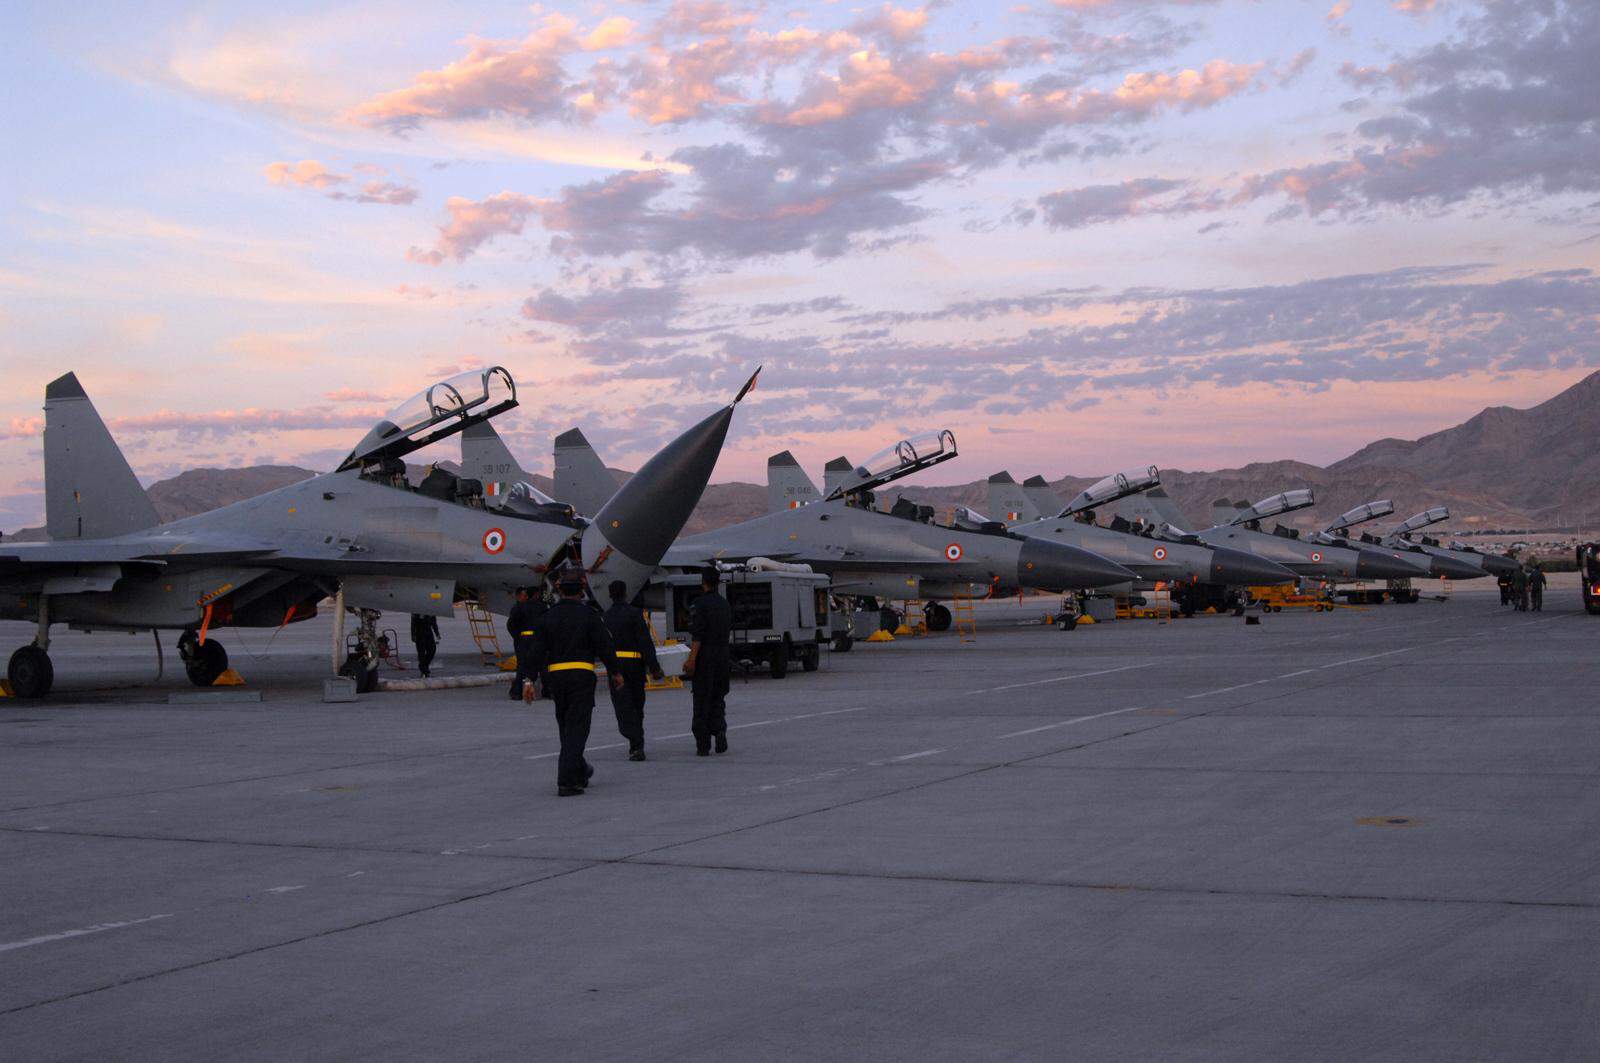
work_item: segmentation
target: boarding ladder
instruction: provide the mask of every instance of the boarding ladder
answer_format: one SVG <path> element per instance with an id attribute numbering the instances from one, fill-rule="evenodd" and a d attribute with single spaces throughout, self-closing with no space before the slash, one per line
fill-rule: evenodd
<path id="1" fill-rule="evenodd" d="M 962 590 L 955 595 L 953 613 L 955 627 L 960 643 L 975 643 L 977 639 L 976 616 L 973 597 L 968 590 Z"/>
<path id="2" fill-rule="evenodd" d="M 501 660 L 502 654 L 498 641 L 498 635 L 492 615 L 476 600 L 470 600 L 464 603 L 471 636 L 485 665 L 495 664 Z"/>

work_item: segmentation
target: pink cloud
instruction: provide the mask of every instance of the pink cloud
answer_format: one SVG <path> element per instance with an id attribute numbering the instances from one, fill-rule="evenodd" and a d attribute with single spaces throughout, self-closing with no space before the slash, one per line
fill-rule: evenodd
<path id="1" fill-rule="evenodd" d="M 418 193 L 415 187 L 385 180 L 371 180 L 364 183 L 357 192 L 345 192 L 342 187 L 353 179 L 348 175 L 334 172 L 317 160 L 306 159 L 294 163 L 282 161 L 272 163 L 263 168 L 264 174 L 273 185 L 289 185 L 321 191 L 327 198 L 357 202 L 396 205 L 408 205 L 416 200 Z M 358 164 L 354 170 L 371 174 L 384 174 L 383 168 L 370 164 Z"/>
<path id="2" fill-rule="evenodd" d="M 448 258 L 461 262 L 483 244 L 497 236 L 521 234 L 529 216 L 537 209 L 539 201 L 525 195 L 504 191 L 481 201 L 476 201 L 463 197 L 451 197 L 445 205 L 450 217 L 447 223 L 441 227 L 436 247 L 425 250 L 414 246 L 407 251 L 407 259 L 421 264 L 438 265 Z"/>
<path id="3" fill-rule="evenodd" d="M 44 420 L 40 417 L 14 417 L 10 419 L 8 430 L 0 431 L 0 439 L 29 439 L 38 437 L 42 433 L 44 426 Z"/>
<path id="4" fill-rule="evenodd" d="M 348 180 L 346 176 L 331 172 L 321 163 L 315 160 L 307 159 L 297 163 L 283 162 L 273 162 L 262 170 L 270 182 L 277 185 L 288 184 L 324 191 Z"/>

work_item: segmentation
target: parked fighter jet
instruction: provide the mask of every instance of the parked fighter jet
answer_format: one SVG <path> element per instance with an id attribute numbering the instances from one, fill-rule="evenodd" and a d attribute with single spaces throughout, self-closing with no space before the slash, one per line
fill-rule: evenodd
<path id="1" fill-rule="evenodd" d="M 1432 575 L 1455 580 L 1471 579 L 1499 573 L 1482 554 L 1464 554 L 1442 547 L 1435 541 L 1431 543 L 1419 543 L 1410 538 L 1422 529 L 1449 520 L 1448 507 L 1439 506 L 1412 516 L 1390 531 L 1382 540 L 1383 546 L 1402 550 L 1421 559 L 1426 558 Z M 1512 569 L 1516 563 L 1507 559 L 1501 559 Z"/>
<path id="2" fill-rule="evenodd" d="M 1359 578 L 1407 579 L 1428 577 L 1432 570 L 1430 562 L 1415 551 L 1390 545 L 1376 537 L 1364 534 L 1352 535 L 1350 529 L 1394 512 L 1393 501 L 1384 499 L 1370 501 L 1343 513 L 1322 530 L 1311 535 L 1312 541 L 1337 549 L 1353 549 L 1372 559 L 1374 564 L 1383 567 L 1391 565 L 1412 570 L 1403 575 L 1383 577 L 1367 576 Z"/>
<path id="3" fill-rule="evenodd" d="M 834 594 L 929 601 L 925 614 L 930 630 L 947 629 L 952 621 L 951 610 L 937 603 L 963 594 L 994 595 L 1025 588 L 1054 592 L 1128 582 L 1133 572 L 1088 550 L 1008 534 L 999 522 L 978 530 L 936 524 L 931 509 L 900 498 L 888 514 L 869 507 L 875 489 L 957 456 L 954 435 L 947 431 L 901 441 L 857 466 L 841 458 L 828 463 L 829 489 L 815 502 L 781 509 L 753 520 L 682 539 L 667 552 L 663 566 L 689 566 L 715 561 L 741 561 L 756 557 L 807 564 L 831 576 Z M 769 460 L 769 476 L 776 470 L 778 481 L 769 483 L 769 499 L 791 491 L 796 498 L 817 493 L 797 465 L 777 459 Z"/>
<path id="4" fill-rule="evenodd" d="M 33 698 L 49 692 L 55 674 L 48 652 L 52 623 L 83 629 L 180 630 L 179 651 L 192 682 L 208 686 L 227 667 L 227 654 L 211 634 L 219 627 L 277 627 L 314 616 L 322 597 L 336 598 L 336 653 L 341 652 L 344 608 L 448 615 L 456 599 L 478 599 L 495 612 L 507 612 L 516 587 L 537 580 L 549 566 L 575 559 L 605 581 L 620 579 L 637 590 L 685 522 L 710 476 L 739 399 L 701 421 L 662 450 L 586 524 L 546 501 L 488 509 L 479 481 L 436 470 L 415 490 L 406 483 L 404 456 L 517 406 L 516 387 L 507 370 L 496 367 L 435 384 L 379 421 L 334 471 L 206 514 L 163 524 L 74 374 L 61 376 L 46 387 L 45 465 L 47 522 L 52 542 L 0 545 L 0 617 L 37 621 L 36 640 L 12 654 L 7 674 L 15 694 Z"/>
<path id="5" fill-rule="evenodd" d="M 1159 471 L 1153 466 L 1144 470 L 1108 476 L 1077 495 L 1055 515 L 1041 518 L 1027 492 L 1007 473 L 992 474 L 988 482 L 988 504 L 991 514 L 1002 514 L 1014 533 L 1089 549 L 1134 571 L 1144 581 L 1181 581 L 1228 586 L 1270 585 L 1294 581 L 1295 573 L 1273 561 L 1231 547 L 1156 538 L 1154 524 L 1130 522 L 1117 516 L 1109 528 L 1093 523 L 1094 508 L 1160 485 Z"/>

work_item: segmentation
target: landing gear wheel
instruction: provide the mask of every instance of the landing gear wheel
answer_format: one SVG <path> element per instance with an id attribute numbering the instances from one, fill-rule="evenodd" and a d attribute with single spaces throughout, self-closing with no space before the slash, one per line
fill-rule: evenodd
<path id="1" fill-rule="evenodd" d="M 940 632 L 949 630 L 952 625 L 953 615 L 948 608 L 938 603 L 931 603 L 925 611 L 925 624 L 929 632 Z"/>
<path id="2" fill-rule="evenodd" d="M 803 649 L 800 659 L 803 672 L 814 672 L 818 670 L 820 662 L 820 647 L 818 643 L 812 642 Z"/>
<path id="3" fill-rule="evenodd" d="M 28 699 L 44 697 L 50 690 L 53 684 L 53 665 L 47 652 L 36 645 L 30 644 L 17 649 L 10 658 L 7 671 L 7 679 L 15 697 Z"/>
<path id="4" fill-rule="evenodd" d="M 356 684 L 357 694 L 371 693 L 377 689 L 377 668 L 369 666 L 368 659 L 364 655 L 350 654 L 338 670 L 340 676 L 353 679 Z"/>
<path id="5" fill-rule="evenodd" d="M 206 687 L 211 686 L 215 681 L 228 668 L 228 659 L 224 646 L 213 640 L 209 640 L 203 644 L 195 643 L 191 652 L 184 660 L 185 669 L 189 679 L 195 686 Z"/>
<path id="6" fill-rule="evenodd" d="M 1058 630 L 1067 631 L 1075 630 L 1078 620 L 1078 616 L 1068 613 L 1061 613 L 1054 620 L 1054 624 Z"/>
<path id="7" fill-rule="evenodd" d="M 842 653 L 846 653 L 851 650 L 853 643 L 853 637 L 848 633 L 842 633 L 835 636 L 832 641 L 831 646 L 833 652 Z"/>
<path id="8" fill-rule="evenodd" d="M 782 679 L 786 677 L 788 670 L 791 641 L 789 635 L 785 633 L 782 643 L 774 649 L 770 658 L 770 674 L 773 679 Z"/>
<path id="9" fill-rule="evenodd" d="M 900 615 L 893 609 L 885 606 L 880 608 L 880 629 L 887 632 L 892 633 L 900 625 Z"/>

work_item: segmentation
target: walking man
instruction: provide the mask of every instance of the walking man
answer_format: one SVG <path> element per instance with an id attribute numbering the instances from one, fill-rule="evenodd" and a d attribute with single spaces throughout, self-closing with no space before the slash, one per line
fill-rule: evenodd
<path id="1" fill-rule="evenodd" d="M 1528 579 L 1528 585 L 1530 597 L 1531 611 L 1542 611 L 1542 598 L 1547 578 L 1536 562 L 1531 564 Z"/>
<path id="2" fill-rule="evenodd" d="M 411 637 L 416 649 L 420 675 L 425 678 L 429 677 L 431 664 L 435 656 L 440 636 L 437 618 L 430 614 L 411 614 Z"/>
<path id="3" fill-rule="evenodd" d="M 516 600 L 507 619 L 507 630 L 512 639 L 517 668 L 508 696 L 514 701 L 523 697 L 524 683 L 529 680 L 538 681 L 538 674 L 528 672 L 524 662 L 527 657 L 526 644 L 532 633 L 534 622 L 548 610 L 541 587 L 520 587 L 516 593 Z"/>
<path id="4" fill-rule="evenodd" d="M 663 675 L 657 659 L 652 635 L 642 610 L 626 601 L 626 584 L 621 580 L 610 582 L 608 589 L 611 604 L 601 616 L 612 638 L 623 681 L 621 686 L 612 685 L 611 698 L 619 731 L 628 742 L 630 761 L 645 761 L 643 720 L 647 674 L 659 680 Z"/>
<path id="5" fill-rule="evenodd" d="M 557 775 L 557 796 L 582 795 L 594 773 L 584 756 L 594 708 L 597 659 L 604 663 L 614 689 L 624 681 L 610 635 L 599 614 L 584 602 L 585 583 L 582 569 L 570 567 L 563 570 L 558 581 L 560 600 L 534 622 L 526 645 L 528 673 L 544 677 L 544 686 L 552 698 L 561 741 Z M 538 680 L 526 680 L 522 699 L 529 703 L 537 696 Z M 519 647 L 519 672 L 524 665 Z"/>
<path id="6" fill-rule="evenodd" d="M 693 703 L 692 733 L 695 739 L 697 756 L 708 756 L 714 741 L 717 754 L 727 753 L 725 698 L 730 686 L 730 667 L 729 642 L 731 631 L 731 611 L 728 603 L 718 592 L 721 577 L 715 566 L 706 566 L 701 573 L 700 594 L 690 606 L 691 649 L 683 670 L 691 680 Z"/>
<path id="7" fill-rule="evenodd" d="M 1512 592 L 1515 611 L 1527 611 L 1528 605 L 1527 571 L 1524 567 L 1519 565 L 1512 574 Z"/>

